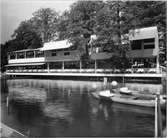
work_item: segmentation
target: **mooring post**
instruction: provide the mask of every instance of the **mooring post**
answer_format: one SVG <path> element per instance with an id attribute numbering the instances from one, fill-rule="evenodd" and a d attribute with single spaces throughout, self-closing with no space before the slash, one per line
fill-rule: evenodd
<path id="1" fill-rule="evenodd" d="M 161 114 L 160 99 L 160 94 L 157 94 L 155 98 L 155 136 L 156 138 L 160 136 L 162 136 L 162 119 Z"/>
<path id="2" fill-rule="evenodd" d="M 7 112 L 9 115 L 9 96 L 6 97 L 6 102 Z"/>
<path id="3" fill-rule="evenodd" d="M 157 108 L 157 95 L 155 98 L 155 138 L 159 137 L 158 136 L 158 124 L 157 119 L 158 121 Z"/>

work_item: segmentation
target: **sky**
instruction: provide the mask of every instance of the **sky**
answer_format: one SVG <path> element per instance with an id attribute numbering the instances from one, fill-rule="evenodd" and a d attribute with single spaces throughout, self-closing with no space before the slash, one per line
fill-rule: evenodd
<path id="1" fill-rule="evenodd" d="M 36 11 L 41 8 L 50 8 L 55 10 L 56 11 L 61 13 L 67 9 L 68 10 L 71 4 L 75 2 L 77 0 L 0 0 L 0 22 L 0 43 L 4 43 L 12 38 L 11 37 L 11 36 L 16 28 L 18 27 L 21 21 L 24 21 L 29 19 L 32 17 L 32 13 Z"/>

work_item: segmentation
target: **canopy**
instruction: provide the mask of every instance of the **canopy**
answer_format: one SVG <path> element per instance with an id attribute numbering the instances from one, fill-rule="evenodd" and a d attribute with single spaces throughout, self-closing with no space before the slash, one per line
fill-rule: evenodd
<path id="1" fill-rule="evenodd" d="M 44 65 L 46 63 L 26 63 L 28 64 L 24 63 L 26 64 L 12 64 L 4 65 L 8 67 L 9 66 L 25 66 L 38 65 Z"/>
<path id="2" fill-rule="evenodd" d="M 62 49 L 69 48 L 72 44 L 67 40 L 63 40 L 61 41 L 57 41 L 44 43 L 44 45 L 40 50 L 44 51 L 51 50 Z"/>
<path id="3" fill-rule="evenodd" d="M 142 39 L 155 38 L 158 36 L 158 31 L 156 26 L 152 27 L 150 27 L 138 29 L 132 30 L 129 31 L 129 40 L 138 40 Z"/>

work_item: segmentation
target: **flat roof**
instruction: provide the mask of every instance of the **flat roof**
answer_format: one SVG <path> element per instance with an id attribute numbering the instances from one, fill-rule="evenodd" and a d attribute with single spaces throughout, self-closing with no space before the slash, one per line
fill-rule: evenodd
<path id="1" fill-rule="evenodd" d="M 63 49 L 68 48 L 73 44 L 71 43 L 67 40 L 62 40 L 60 41 L 55 41 L 44 43 L 44 46 L 39 50 L 43 51 L 52 50 Z"/>
<path id="2" fill-rule="evenodd" d="M 131 30 L 129 32 L 129 40 L 134 40 L 145 39 L 158 37 L 158 31 L 157 26 L 155 26 L 151 27 L 143 28 Z"/>
<path id="3" fill-rule="evenodd" d="M 46 63 L 27 63 L 23 64 L 12 64 L 4 65 L 8 67 L 9 66 L 24 66 L 37 65 L 44 65 Z"/>

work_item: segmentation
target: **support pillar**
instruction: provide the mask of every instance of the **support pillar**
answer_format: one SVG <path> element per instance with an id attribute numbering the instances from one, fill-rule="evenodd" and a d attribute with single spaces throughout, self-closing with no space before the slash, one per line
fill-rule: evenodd
<path id="1" fill-rule="evenodd" d="M 159 55 L 157 55 L 156 59 L 156 63 L 157 73 L 160 73 L 160 69 L 159 62 Z"/>
<path id="2" fill-rule="evenodd" d="M 26 52 L 25 50 L 24 57 L 25 59 L 26 57 Z"/>
<path id="3" fill-rule="evenodd" d="M 35 51 L 33 51 L 34 53 L 34 59 L 36 56 Z"/>
<path id="4" fill-rule="evenodd" d="M 47 64 L 47 70 L 49 74 L 50 70 L 49 61 Z"/>
<path id="5" fill-rule="evenodd" d="M 82 65 L 82 61 L 80 59 L 80 71 L 81 73 Z"/>
<path id="6" fill-rule="evenodd" d="M 95 59 L 95 72 L 96 74 L 97 65 L 97 61 Z"/>
<path id="7" fill-rule="evenodd" d="M 62 63 L 62 70 L 64 70 L 64 60 Z"/>

